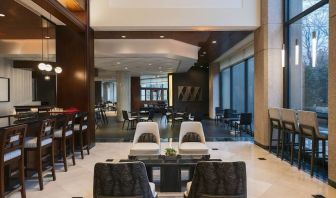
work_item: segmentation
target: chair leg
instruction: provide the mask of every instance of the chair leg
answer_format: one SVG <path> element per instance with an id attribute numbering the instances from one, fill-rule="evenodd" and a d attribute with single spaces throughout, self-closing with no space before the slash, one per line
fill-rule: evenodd
<path id="1" fill-rule="evenodd" d="M 281 140 L 281 136 L 282 132 L 279 128 L 278 130 L 278 134 L 277 147 L 277 156 L 279 156 L 280 142 L 281 141 L 284 141 L 282 140 Z"/>
<path id="2" fill-rule="evenodd" d="M 20 157 L 22 158 L 19 160 L 20 167 L 19 165 L 19 173 L 21 188 L 21 196 L 22 198 L 26 198 L 25 182 L 24 169 L 24 157 Z"/>
<path id="3" fill-rule="evenodd" d="M 84 134 L 80 133 L 80 146 L 81 158 L 84 159 L 83 148 L 83 135 Z"/>
<path id="4" fill-rule="evenodd" d="M 75 141 L 73 140 L 75 140 L 74 135 L 73 133 L 72 136 L 70 140 L 71 141 L 71 145 L 72 157 L 73 165 L 76 165 L 75 160 L 75 150 L 74 145 Z"/>
<path id="5" fill-rule="evenodd" d="M 294 133 L 292 133 L 291 148 L 291 165 L 293 165 L 293 161 L 294 151 L 295 137 L 296 134 Z"/>
<path id="6" fill-rule="evenodd" d="M 322 140 L 322 155 L 323 161 L 322 164 L 323 162 L 323 167 L 325 167 L 326 155 L 326 140 Z"/>
<path id="7" fill-rule="evenodd" d="M 285 137 L 285 133 L 286 132 L 282 131 L 281 136 L 281 160 L 283 160 L 284 154 L 285 140 L 284 142 Z"/>
<path id="8" fill-rule="evenodd" d="M 67 172 L 67 163 L 66 152 L 67 154 L 66 150 L 67 152 L 66 147 L 66 139 L 65 137 L 61 139 L 62 149 L 62 153 L 64 168 L 65 172 Z"/>
<path id="9" fill-rule="evenodd" d="M 123 123 L 122 129 L 124 129 L 125 121 L 127 120 L 124 120 Z"/>
<path id="10" fill-rule="evenodd" d="M 301 169 L 301 165 L 302 151 L 303 142 L 304 138 L 299 135 L 299 144 L 298 159 L 298 169 Z"/>
<path id="11" fill-rule="evenodd" d="M 51 149 L 51 157 L 52 171 L 53 181 L 55 181 L 56 180 L 55 167 L 54 152 L 54 142 L 52 142 Z"/>
<path id="12" fill-rule="evenodd" d="M 4 168 L 4 167 L 3 164 L 1 168 L 0 166 L 0 197 L 5 197 L 5 191 L 4 176 L 4 171 L 5 173 Z"/>
<path id="13" fill-rule="evenodd" d="M 310 171 L 311 177 L 313 177 L 314 171 L 314 162 L 315 158 L 316 146 L 316 140 L 317 139 L 313 138 L 312 143 L 312 147 L 311 162 L 311 173 Z"/>
<path id="14" fill-rule="evenodd" d="M 270 129 L 270 133 L 269 146 L 269 153 L 271 153 L 272 144 L 273 134 L 273 128 Z"/>
<path id="15" fill-rule="evenodd" d="M 88 130 L 85 131 L 86 135 L 86 149 L 89 156 L 90 154 L 90 150 L 89 152 L 90 148 L 89 138 L 89 134 Z"/>
<path id="16" fill-rule="evenodd" d="M 42 157 L 41 148 L 38 148 L 37 152 L 36 150 L 37 155 L 36 166 L 38 175 L 39 185 L 41 192 L 43 189 L 43 183 L 42 168 Z"/>

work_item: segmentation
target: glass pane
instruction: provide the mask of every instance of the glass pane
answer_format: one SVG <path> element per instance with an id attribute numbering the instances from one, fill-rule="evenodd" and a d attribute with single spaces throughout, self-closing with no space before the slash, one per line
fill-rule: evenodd
<path id="1" fill-rule="evenodd" d="M 157 95 L 157 91 L 152 91 L 152 100 L 155 101 L 156 101 L 158 96 Z"/>
<path id="2" fill-rule="evenodd" d="M 247 65 L 248 63 L 247 70 L 247 90 L 247 109 L 248 113 L 252 113 L 253 116 L 254 114 L 254 58 L 251 58 L 247 60 Z"/>
<path id="3" fill-rule="evenodd" d="M 164 99 L 163 100 L 167 101 L 168 99 L 168 97 L 167 90 L 163 90 L 163 95 Z"/>
<path id="4" fill-rule="evenodd" d="M 158 100 L 161 101 L 162 99 L 162 91 L 160 90 L 158 90 Z"/>
<path id="5" fill-rule="evenodd" d="M 222 78 L 222 103 L 223 109 L 229 109 L 230 107 L 230 68 L 226 69 L 225 69 L 221 72 Z"/>
<path id="6" fill-rule="evenodd" d="M 151 95 L 150 90 L 146 90 L 146 101 L 150 101 L 151 99 L 150 93 Z"/>
<path id="7" fill-rule="evenodd" d="M 142 89 L 141 92 L 141 101 L 145 101 L 146 100 L 146 96 L 145 98 L 146 94 L 144 89 Z"/>
<path id="8" fill-rule="evenodd" d="M 238 112 L 245 112 L 245 67 L 245 62 L 244 62 L 232 67 L 232 89 L 233 87 L 232 94 L 232 108 Z"/>
<path id="9" fill-rule="evenodd" d="M 168 78 L 165 74 L 164 76 L 141 76 L 140 79 L 140 83 L 142 88 L 168 88 Z"/>
<path id="10" fill-rule="evenodd" d="M 329 5 L 324 6 L 291 25 L 289 26 L 290 36 L 289 44 L 290 48 L 289 60 L 290 80 L 290 107 L 296 109 L 301 109 L 305 110 L 316 111 L 320 120 L 320 125 L 327 127 L 328 107 L 328 58 L 329 52 L 328 53 L 329 30 Z M 316 66 L 313 68 L 312 48 L 313 32 L 316 32 L 317 47 L 316 48 Z M 298 44 L 298 58 L 296 58 L 296 52 L 295 47 L 296 41 Z"/>
<path id="11" fill-rule="evenodd" d="M 317 3 L 321 1 L 322 0 L 289 0 L 289 17 L 292 18 L 309 8 Z"/>

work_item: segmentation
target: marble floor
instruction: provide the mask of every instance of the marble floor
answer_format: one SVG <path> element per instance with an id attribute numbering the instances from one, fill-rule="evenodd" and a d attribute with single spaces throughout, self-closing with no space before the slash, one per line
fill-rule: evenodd
<path id="1" fill-rule="evenodd" d="M 300 171 L 295 167 L 291 167 L 287 162 L 282 161 L 278 158 L 250 142 L 208 142 L 207 145 L 211 148 L 216 148 L 219 150 L 210 150 L 211 158 L 219 158 L 225 161 L 245 161 L 247 168 L 247 176 L 248 198 L 305 198 L 320 194 L 328 198 L 336 197 L 336 190 L 325 183 L 315 178 L 311 178 L 307 173 Z M 53 181 L 47 176 L 44 181 L 45 187 L 43 191 L 39 191 L 37 180 L 30 180 L 26 182 L 27 188 L 27 198 L 62 198 L 81 197 L 88 198 L 92 197 L 93 175 L 93 169 L 96 162 L 103 162 L 107 159 L 126 159 L 131 145 L 130 143 L 121 143 L 97 143 L 91 151 L 90 156 L 86 155 L 84 160 L 77 158 L 76 166 L 72 166 L 69 159 L 69 167 L 68 172 L 64 172 L 60 165 L 56 173 L 57 180 Z M 182 197 L 182 193 L 159 193 L 159 197 Z M 20 193 L 15 193 L 10 196 L 12 198 L 20 197 Z M 169 145 L 166 143 L 162 143 L 162 149 Z M 260 160 L 257 158 L 264 158 L 267 160 Z M 177 142 L 172 145 L 176 148 Z"/>

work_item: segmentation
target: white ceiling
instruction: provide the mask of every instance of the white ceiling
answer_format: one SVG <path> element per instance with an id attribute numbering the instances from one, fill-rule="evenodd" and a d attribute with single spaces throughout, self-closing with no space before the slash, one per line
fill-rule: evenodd
<path id="1" fill-rule="evenodd" d="M 199 47 L 178 41 L 169 39 L 95 39 L 95 67 L 102 71 L 98 74 L 103 76 L 110 75 L 113 73 L 106 74 L 105 71 L 130 71 L 132 76 L 149 75 L 155 75 L 166 74 L 176 72 L 187 72 L 194 64 L 198 58 Z"/>
<path id="2" fill-rule="evenodd" d="M 90 3 L 90 22 L 94 30 L 106 31 L 111 30 L 119 31 L 136 30 L 150 30 L 148 31 L 165 30 L 173 31 L 180 30 L 210 30 L 227 31 L 250 30 L 254 30 L 260 26 L 260 0 L 92 0 Z"/>

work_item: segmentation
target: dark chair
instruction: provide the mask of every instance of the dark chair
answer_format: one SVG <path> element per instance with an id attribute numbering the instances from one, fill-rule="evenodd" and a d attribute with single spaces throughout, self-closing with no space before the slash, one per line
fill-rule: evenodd
<path id="1" fill-rule="evenodd" d="M 216 107 L 215 110 L 215 122 L 217 123 L 222 119 L 223 115 L 223 109 L 222 111 L 221 107 Z"/>
<path id="2" fill-rule="evenodd" d="M 19 180 L 21 187 L 21 197 L 26 198 L 24 175 L 24 140 L 27 127 L 26 125 L 18 125 L 20 126 L 9 127 L 0 132 L 0 154 L 1 158 L 0 165 L 0 197 L 5 197 L 5 189 L 4 172 L 5 166 L 13 164 L 18 164 Z"/>
<path id="3" fill-rule="evenodd" d="M 115 164 L 109 163 L 96 163 L 94 170 L 94 174 L 93 197 L 96 198 L 104 198 L 102 197 L 117 198 L 125 197 L 134 198 L 138 197 L 147 198 L 152 198 L 157 197 L 157 193 L 155 191 L 155 184 L 149 182 L 147 174 L 145 165 L 141 162 L 131 162 L 129 163 L 119 163 Z"/>
<path id="4" fill-rule="evenodd" d="M 304 152 L 308 151 L 305 146 L 305 139 L 309 139 L 312 141 L 311 152 L 311 157 L 310 161 L 311 167 L 311 171 L 310 173 L 313 178 L 314 171 L 314 167 L 316 158 L 319 157 L 319 153 L 320 153 L 322 153 L 323 163 L 326 161 L 326 141 L 328 141 L 328 136 L 327 132 L 323 132 L 319 130 L 318 120 L 317 119 L 317 115 L 315 112 L 303 111 L 298 111 L 299 128 L 300 132 L 299 150 L 298 161 L 299 162 L 298 167 L 300 170 L 302 162 L 304 153 Z M 320 152 L 319 151 L 318 141 L 322 141 L 322 151 Z"/>
<path id="5" fill-rule="evenodd" d="M 204 118 L 204 114 L 201 112 L 196 112 L 195 114 L 194 112 L 193 121 L 196 121 L 201 122 Z"/>
<path id="6" fill-rule="evenodd" d="M 75 161 L 74 146 L 75 142 L 74 141 L 74 116 L 72 115 L 68 115 L 66 116 L 62 116 L 62 118 L 58 119 L 57 122 L 60 122 L 60 128 L 54 130 L 54 138 L 59 141 L 60 148 L 59 151 L 61 154 L 65 172 L 67 172 L 67 156 L 72 158 L 73 165 L 75 165 Z M 68 150 L 70 151 L 68 156 L 67 155 L 67 150 Z M 67 149 L 67 144 L 69 148 L 69 149 Z"/>
<path id="7" fill-rule="evenodd" d="M 185 198 L 247 198 L 247 190 L 246 171 L 246 167 L 245 162 L 199 162 L 196 167 L 192 181 L 187 183 L 187 190 L 184 195 Z"/>
<path id="8" fill-rule="evenodd" d="M 127 130 L 129 129 L 129 125 L 131 122 L 131 126 L 133 129 L 134 125 L 134 124 L 137 120 L 137 118 L 129 118 L 127 111 L 123 110 L 122 112 L 123 118 L 124 119 L 122 129 L 124 129 L 125 122 L 127 122 Z"/>
<path id="9" fill-rule="evenodd" d="M 88 127 L 88 114 L 85 112 L 77 114 L 77 119 L 79 119 L 79 123 L 78 121 L 74 126 L 75 139 L 79 140 L 77 141 L 75 141 L 75 145 L 76 149 L 80 151 L 81 155 L 81 158 L 84 159 L 84 155 L 83 150 L 87 150 L 88 155 L 90 154 L 90 150 L 89 152 L 90 146 L 90 141 Z M 80 145 L 77 145 L 78 144 Z"/>
<path id="10" fill-rule="evenodd" d="M 238 130 L 241 136 L 243 130 L 244 130 L 248 133 L 250 133 L 253 137 L 252 126 L 252 113 L 241 113 L 240 116 L 240 120 L 238 121 L 234 121 L 235 134 L 236 136 L 237 130 Z"/>
<path id="11" fill-rule="evenodd" d="M 236 114 L 235 116 L 236 110 L 230 109 L 224 109 L 223 116 L 222 120 L 223 120 L 225 126 L 227 126 L 232 128 L 233 125 L 232 124 L 233 121 L 239 121 L 239 118 Z"/>
<path id="12" fill-rule="evenodd" d="M 180 124 L 184 121 L 187 121 L 189 118 L 189 114 L 185 112 L 183 113 L 174 113 L 172 119 L 172 123 L 171 127 L 172 127 L 176 124 Z"/>
<path id="13" fill-rule="evenodd" d="M 277 142 L 277 149 L 276 153 L 278 157 L 279 155 L 279 149 L 281 144 L 281 140 L 282 126 L 282 120 L 281 115 L 280 108 L 269 108 L 270 127 L 269 146 L 269 151 L 270 153 L 273 145 L 273 142 Z M 277 137 L 275 138 L 273 138 L 274 134 L 274 130 L 278 131 L 277 132 Z"/>
<path id="14" fill-rule="evenodd" d="M 153 123 L 154 115 L 154 111 L 152 110 L 151 109 L 148 113 L 148 117 L 142 117 L 141 116 L 140 121 L 145 122 L 152 121 Z"/>
<path id="15" fill-rule="evenodd" d="M 39 182 L 40 190 L 43 190 L 43 171 L 51 171 L 54 181 L 56 180 L 54 160 L 54 133 L 55 119 L 47 119 L 42 122 L 41 131 L 37 135 L 37 137 L 26 137 L 25 142 L 25 159 L 29 151 L 30 152 L 33 152 L 36 157 L 34 167 L 30 168 L 27 168 L 27 161 L 26 164 L 26 171 L 31 170 L 36 170 L 38 174 L 38 178 Z M 46 159 L 50 159 L 47 162 Z M 48 164 L 42 164 L 44 163 L 50 163 Z"/>

